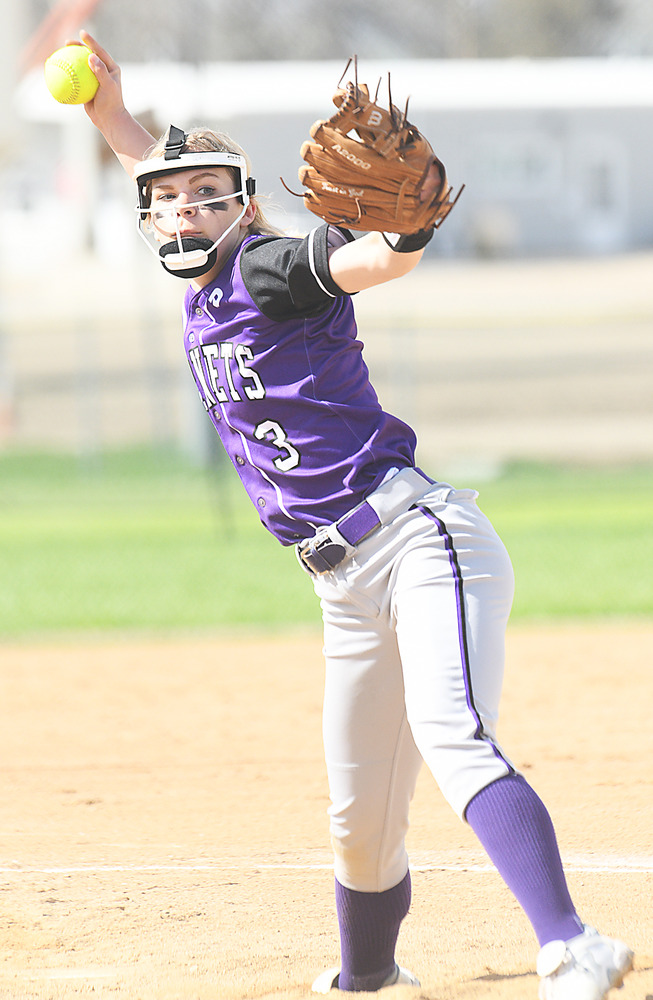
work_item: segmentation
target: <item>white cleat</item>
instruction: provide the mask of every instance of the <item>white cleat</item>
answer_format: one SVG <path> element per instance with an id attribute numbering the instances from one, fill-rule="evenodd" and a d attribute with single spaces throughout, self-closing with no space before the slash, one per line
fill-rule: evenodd
<path id="1" fill-rule="evenodd" d="M 312 984 L 312 992 L 323 994 L 328 994 L 331 990 L 335 990 L 339 989 L 338 983 L 340 971 L 340 967 L 334 967 L 327 970 L 319 975 Z M 394 970 L 383 983 L 379 989 L 395 985 L 408 985 L 418 987 L 420 986 L 420 982 L 411 972 L 396 965 Z"/>
<path id="2" fill-rule="evenodd" d="M 601 936 L 594 928 L 585 925 L 583 933 L 565 942 L 561 940 L 551 941 L 542 948 L 537 958 L 537 973 L 542 979 L 539 989 L 540 1000 L 605 1000 L 612 988 L 622 988 L 624 977 L 633 967 L 633 952 L 621 941 Z"/>

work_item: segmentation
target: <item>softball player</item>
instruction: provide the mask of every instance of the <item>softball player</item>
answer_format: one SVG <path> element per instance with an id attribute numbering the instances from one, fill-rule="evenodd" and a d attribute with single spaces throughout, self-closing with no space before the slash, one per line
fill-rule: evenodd
<path id="1" fill-rule="evenodd" d="M 581 921 L 570 898 L 551 820 L 544 805 L 497 742 L 496 727 L 504 661 L 504 635 L 513 593 L 513 575 L 506 549 L 476 503 L 476 493 L 441 482 L 416 466 L 414 430 L 381 407 L 368 376 L 356 330 L 351 294 L 409 272 L 421 258 L 425 240 L 408 238 L 392 248 L 378 232 L 353 240 L 350 233 L 324 224 L 300 239 L 275 234 L 258 207 L 243 151 L 224 135 L 198 128 L 187 134 L 173 126 L 157 144 L 123 108 L 118 64 L 87 34 L 82 32 L 101 88 L 85 109 L 138 186 L 139 230 L 168 272 L 190 280 L 184 299 L 186 353 L 203 404 L 264 526 L 285 546 L 295 546 L 300 565 L 311 577 L 322 608 L 326 665 L 324 740 L 331 800 L 330 819 L 342 961 L 316 978 L 312 990 L 376 991 L 396 983 L 420 985 L 413 974 L 395 964 L 395 946 L 412 894 L 405 840 L 411 798 L 422 761 L 426 762 L 453 809 L 473 830 L 531 922 L 541 949 L 537 961 L 542 1000 L 602 1000 L 632 966 L 632 953 L 623 943 L 602 936 Z"/>

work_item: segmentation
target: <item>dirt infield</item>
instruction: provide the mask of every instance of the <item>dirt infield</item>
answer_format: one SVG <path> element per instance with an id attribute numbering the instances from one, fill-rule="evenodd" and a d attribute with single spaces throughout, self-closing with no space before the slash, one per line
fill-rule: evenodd
<path id="1" fill-rule="evenodd" d="M 0 647 L 2 670 L 0 881 L 0 997 L 4 1000 L 100 997 L 141 1000 L 191 1000 L 309 996 L 311 977 L 338 957 L 325 809 L 328 805 L 320 735 L 322 668 L 320 636 L 308 634 L 247 639 L 223 636 Z M 585 919 L 633 944 L 637 965 L 619 1000 L 653 1000 L 653 737 L 650 724 L 653 624 L 511 628 L 500 739 L 548 804 L 554 817 L 574 896 Z M 410 840 L 415 901 L 401 933 L 398 958 L 422 977 L 422 991 L 399 987 L 386 995 L 446 1000 L 536 1000 L 535 942 L 525 917 L 484 858 L 469 830 L 457 823 L 425 770 L 414 803 Z"/>

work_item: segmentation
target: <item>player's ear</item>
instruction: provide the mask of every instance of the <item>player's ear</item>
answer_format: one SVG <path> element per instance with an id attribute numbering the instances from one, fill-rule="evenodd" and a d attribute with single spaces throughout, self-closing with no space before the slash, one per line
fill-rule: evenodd
<path id="1" fill-rule="evenodd" d="M 240 226 L 243 228 L 247 228 L 254 220 L 256 215 L 257 207 L 256 203 L 250 199 L 242 219 L 240 221 Z"/>

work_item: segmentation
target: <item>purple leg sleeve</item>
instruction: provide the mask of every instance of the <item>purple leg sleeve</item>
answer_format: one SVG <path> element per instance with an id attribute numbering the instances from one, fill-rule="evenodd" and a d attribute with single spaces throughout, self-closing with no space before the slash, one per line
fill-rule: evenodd
<path id="1" fill-rule="evenodd" d="M 546 807 L 522 776 L 508 775 L 487 786 L 472 799 L 467 808 L 466 818 L 508 887 L 512 891 L 531 923 L 541 946 L 551 940 L 560 939 L 566 940 L 582 932 L 583 926 L 577 915 L 568 890 L 552 822 Z"/>
<path id="2" fill-rule="evenodd" d="M 378 893 L 368 893 L 355 891 L 342 886 L 336 879 L 336 903 L 340 930 L 341 952 L 341 969 L 338 986 L 340 990 L 357 991 L 374 991 L 380 988 L 395 967 L 395 947 L 401 923 L 409 909 L 411 897 L 411 884 L 409 872 L 401 882 L 389 890 Z"/>

